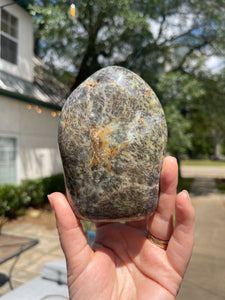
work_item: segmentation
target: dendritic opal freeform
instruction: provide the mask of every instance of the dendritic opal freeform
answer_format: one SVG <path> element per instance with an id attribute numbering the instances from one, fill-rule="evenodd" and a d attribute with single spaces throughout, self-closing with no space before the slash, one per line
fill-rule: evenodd
<path id="1" fill-rule="evenodd" d="M 68 200 L 73 210 L 78 217 L 86 220 L 99 221 L 139 220 L 151 214 L 156 209 L 158 201 L 159 181 L 163 157 L 165 152 L 167 140 L 167 128 L 164 113 L 159 101 L 150 87 L 136 74 L 122 67 L 113 66 L 104 68 L 95 73 L 74 90 L 67 100 L 63 108 L 59 125 L 58 141 L 63 164 Z"/>

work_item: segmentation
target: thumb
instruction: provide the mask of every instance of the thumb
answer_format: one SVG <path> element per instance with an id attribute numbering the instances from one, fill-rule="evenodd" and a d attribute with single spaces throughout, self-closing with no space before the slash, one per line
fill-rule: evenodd
<path id="1" fill-rule="evenodd" d="M 79 220 L 75 215 L 72 210 L 66 198 L 63 194 L 57 192 L 49 195 L 48 196 L 49 201 L 55 213 L 57 226 L 58 231 L 61 244 L 63 250 L 66 258 L 68 272 L 72 271 L 76 278 L 83 271 L 87 264 L 87 262 L 92 258 L 93 252 L 89 245 L 81 224 Z"/>

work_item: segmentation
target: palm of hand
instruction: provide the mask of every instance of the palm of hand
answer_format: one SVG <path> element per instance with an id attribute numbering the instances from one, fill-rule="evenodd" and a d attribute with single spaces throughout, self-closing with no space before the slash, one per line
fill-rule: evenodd
<path id="1" fill-rule="evenodd" d="M 175 161 L 171 158 L 167 158 L 164 163 L 160 183 L 159 205 L 152 217 L 143 221 L 126 223 L 104 223 L 97 225 L 96 238 L 93 251 L 89 246 L 81 225 L 79 221 L 74 215 L 64 195 L 57 193 L 50 195 L 49 199 L 55 211 L 60 240 L 67 262 L 69 294 L 71 300 L 80 299 L 99 299 L 103 300 L 114 299 L 161 299 L 165 300 L 174 299 L 177 293 L 192 252 L 193 240 L 194 211 L 187 193 L 183 192 L 176 196 L 177 176 L 177 169 Z M 147 236 L 147 230 L 162 240 L 170 240 L 166 251 L 151 243 Z M 174 208 L 176 212 L 176 223 L 173 227 L 173 218 Z"/>
<path id="2" fill-rule="evenodd" d="M 104 225 L 98 228 L 96 242 L 94 246 L 96 250 L 90 257 L 90 261 L 87 266 L 78 277 L 73 277 L 73 270 L 71 270 L 70 283 L 73 287 L 74 293 L 71 298 L 78 299 L 149 299 L 149 295 L 153 299 L 158 299 L 159 293 L 163 299 L 174 299 L 182 278 L 168 262 L 167 254 L 164 250 L 159 248 L 146 239 L 145 233 L 141 230 L 130 226 L 126 224 L 120 224 L 116 223 Z M 80 260 L 84 259 L 85 252 L 80 253 Z M 85 286 L 85 290 L 80 290 L 78 286 Z"/>

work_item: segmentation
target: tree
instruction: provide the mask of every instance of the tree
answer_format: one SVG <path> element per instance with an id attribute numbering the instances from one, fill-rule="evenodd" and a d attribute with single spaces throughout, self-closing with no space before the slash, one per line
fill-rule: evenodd
<path id="1" fill-rule="evenodd" d="M 224 81 L 225 73 L 225 69 L 219 74 L 209 74 L 204 73 L 196 75 L 183 74 L 178 72 L 166 73 L 161 74 L 157 89 L 158 89 L 160 98 L 164 108 L 167 120 L 169 134 L 168 145 L 168 151 L 178 157 L 190 154 L 196 156 L 213 155 L 214 159 L 225 159 L 221 152 L 221 147 L 225 141 L 225 86 Z"/>
<path id="2" fill-rule="evenodd" d="M 34 18 L 35 28 L 36 52 L 49 66 L 53 73 L 65 81 L 69 80 L 72 73 L 71 91 L 92 73 L 101 68 L 110 65 L 119 65 L 130 68 L 148 82 L 156 92 L 164 107 L 168 123 L 169 135 L 168 150 L 178 157 L 191 153 L 204 153 L 209 154 L 214 141 L 217 151 L 224 140 L 223 133 L 225 128 L 220 126 L 222 116 L 221 103 L 225 88 L 218 84 L 225 78 L 208 75 L 204 68 L 207 59 L 213 55 L 224 57 L 224 48 L 225 25 L 223 0 L 141 0 L 137 1 L 127 0 L 92 0 L 76 1 L 79 16 L 74 22 L 69 18 L 67 13 L 69 6 L 68 0 L 34 0 L 35 4 L 30 8 Z"/>
<path id="3" fill-rule="evenodd" d="M 213 148 L 211 154 L 214 159 L 225 159 L 221 152 L 221 148 L 225 140 L 225 78 L 225 68 L 218 74 L 201 74 L 197 76 L 198 80 L 201 84 L 205 91 L 203 97 L 199 98 L 196 104 L 197 109 L 193 112 L 192 117 L 192 131 L 195 135 L 197 140 L 202 140 L 202 146 L 204 146 L 204 139 L 208 141 L 208 144 L 211 144 Z"/>
<path id="4" fill-rule="evenodd" d="M 180 159 L 186 156 L 192 147 L 193 134 L 192 129 L 192 114 L 196 109 L 196 102 L 204 96 L 205 92 L 200 83 L 194 78 L 187 74 L 183 74 L 179 72 L 172 72 L 170 73 L 162 73 L 159 79 L 157 87 L 161 101 L 162 105 L 163 105 L 166 117 L 168 129 L 168 140 L 167 151 L 178 159 L 179 173 L 179 177 L 181 177 L 180 164 Z"/>
<path id="5" fill-rule="evenodd" d="M 36 25 L 35 35 L 41 49 L 40 55 L 57 71 L 61 67 L 65 68 L 73 73 L 75 78 L 72 89 L 92 73 L 103 66 L 115 64 L 128 67 L 141 75 L 154 88 L 157 83 L 159 73 L 166 70 L 173 71 L 190 72 L 199 65 L 199 57 L 206 57 L 210 55 L 223 55 L 222 47 L 224 32 L 224 11 L 223 0 L 150 0 L 141 0 L 137 1 L 127 0 L 90 0 L 80 1 L 76 3 L 79 15 L 74 24 L 67 16 L 68 0 L 36 0 L 36 4 L 32 6 L 32 11 Z"/>
<path id="6" fill-rule="evenodd" d="M 42 39 L 42 57 L 47 56 L 47 61 L 52 65 L 57 68 L 56 57 L 61 65 L 68 68 L 76 74 L 76 82 L 72 89 L 81 82 L 89 75 L 105 65 L 116 63 L 121 65 L 126 63 L 127 53 L 130 53 L 135 44 L 140 44 L 142 34 L 148 36 L 149 34 L 147 30 L 148 24 L 138 11 L 131 9 L 130 1 L 124 0 L 104 1 L 98 0 L 94 2 L 90 0 L 79 2 L 77 5 L 79 12 L 79 17 L 74 24 L 68 17 L 67 12 L 69 7 L 68 1 L 62 0 L 56 1 L 46 0 L 45 5 L 41 6 L 36 3 L 32 10 L 37 28 L 36 32 L 36 36 Z"/>

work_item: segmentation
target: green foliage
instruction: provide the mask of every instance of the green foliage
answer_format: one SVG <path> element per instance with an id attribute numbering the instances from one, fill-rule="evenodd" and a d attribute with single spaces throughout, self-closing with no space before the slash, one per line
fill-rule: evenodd
<path id="1" fill-rule="evenodd" d="M 65 191 L 63 174 L 53 175 L 54 176 L 38 179 L 28 180 L 24 180 L 21 185 L 0 185 L 0 213 L 1 217 L 13 218 L 22 214 L 25 212 L 25 208 L 32 206 L 36 207 L 44 204 L 47 200 L 47 195 L 53 192 L 58 191 L 64 193 Z"/>
<path id="2" fill-rule="evenodd" d="M 107 65 L 117 64 L 131 68 L 142 76 L 154 88 L 159 74 L 166 69 L 189 72 L 199 66 L 210 55 L 218 55 L 223 56 L 224 42 L 223 38 L 225 29 L 224 22 L 224 13 L 219 4 L 220 0 L 216 1 L 212 0 L 196 0 L 192 1 L 186 0 L 153 1 L 141 0 L 137 1 L 129 0 L 88 0 L 75 2 L 78 12 L 78 16 L 73 22 L 68 16 L 69 2 L 65 0 L 36 0 L 34 5 L 30 6 L 35 26 L 35 49 L 39 47 L 39 55 L 55 69 L 60 68 L 74 71 L 75 86 L 96 70 Z"/>
<path id="3" fill-rule="evenodd" d="M 168 151 L 174 155 L 184 157 L 186 155 L 197 158 L 209 158 L 214 154 L 215 159 L 223 159 L 215 150 L 218 144 L 223 146 L 225 139 L 225 99 L 224 70 L 219 74 L 207 74 L 203 73 L 197 74 L 184 74 L 180 72 L 162 73 L 160 77 L 157 86 L 158 93 L 164 108 L 167 120 L 169 136 L 168 139 Z"/>
<path id="4" fill-rule="evenodd" d="M 16 211 L 20 209 L 20 208 L 23 204 L 23 199 L 21 202 L 20 197 L 20 187 L 11 185 L 2 185 L 0 188 L 0 215 L 3 216 L 14 216 Z"/>
<path id="5" fill-rule="evenodd" d="M 225 194 L 225 179 L 216 179 L 216 185 L 220 193 L 221 193 Z"/>
<path id="6" fill-rule="evenodd" d="M 39 204 L 44 202 L 44 196 L 43 198 L 44 193 L 43 184 L 43 180 L 41 179 L 38 179 L 34 180 L 26 180 L 19 186 L 21 190 L 21 195 L 20 200 L 22 200 L 22 204 L 23 204 L 26 206 L 30 205 L 35 206 Z"/>
<path id="7" fill-rule="evenodd" d="M 46 195 L 50 194 L 56 191 L 58 192 L 65 193 L 65 188 L 64 179 L 62 174 L 57 174 L 59 175 L 50 176 L 52 177 L 47 177 L 42 179 L 43 190 L 43 194 Z"/>
<path id="8" fill-rule="evenodd" d="M 172 154 L 178 157 L 183 156 L 191 149 L 192 143 L 193 134 L 191 130 L 192 121 L 191 123 L 192 113 L 195 109 L 195 105 L 196 101 L 204 95 L 204 90 L 201 86 L 197 80 L 186 74 L 178 73 L 172 73 L 162 74 L 159 79 L 159 82 L 157 86 L 157 90 L 159 91 L 161 101 L 163 105 L 167 121 L 168 129 L 168 151 Z"/>
<path id="9" fill-rule="evenodd" d="M 52 73 L 65 82 L 72 90 L 92 73 L 101 68 L 110 65 L 120 65 L 129 68 L 141 76 L 156 92 L 163 105 L 167 119 L 169 135 L 168 144 L 168 151 L 177 156 L 208 157 L 214 154 L 215 158 L 221 158 L 218 152 L 225 143 L 225 107 L 224 98 L 225 88 L 224 84 L 225 70 L 219 74 L 213 74 L 203 66 L 211 56 L 224 57 L 225 42 L 225 24 L 223 4 L 225 0 L 167 0 L 141 0 L 137 1 L 129 0 L 87 0 L 75 2 L 78 12 L 78 16 L 73 22 L 68 16 L 69 2 L 65 0 L 34 0 L 30 7 L 34 22 L 35 28 L 34 32 L 36 53 L 45 61 Z"/>
<path id="10" fill-rule="evenodd" d="M 192 154 L 196 157 L 198 153 L 204 154 L 208 154 L 210 156 L 214 155 L 214 159 L 221 159 L 221 153 L 217 153 L 216 150 L 218 145 L 224 146 L 225 138 L 225 117 L 224 119 L 225 111 L 225 69 L 219 74 L 201 74 L 195 75 L 204 90 L 206 92 L 194 102 L 194 108 L 195 108 L 192 112 L 192 124 L 191 128 L 194 137 L 192 150 Z"/>
<path id="11" fill-rule="evenodd" d="M 167 105 L 169 106 L 165 106 L 165 113 L 167 121 L 168 131 L 168 142 L 167 151 L 177 157 L 183 156 L 187 154 L 187 150 L 190 149 L 191 145 L 191 138 L 192 136 L 190 132 L 188 132 L 190 128 L 190 124 L 189 120 L 185 119 L 177 108 L 173 105 Z"/>

